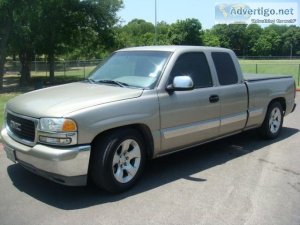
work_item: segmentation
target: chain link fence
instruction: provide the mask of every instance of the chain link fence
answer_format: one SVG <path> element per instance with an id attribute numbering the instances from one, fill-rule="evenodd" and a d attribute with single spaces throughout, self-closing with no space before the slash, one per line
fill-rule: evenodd
<path id="1" fill-rule="evenodd" d="M 292 75 L 294 78 L 298 87 L 300 86 L 300 58 L 296 59 L 295 58 L 291 59 L 284 57 L 269 57 L 263 56 L 261 57 L 243 57 L 239 59 L 242 70 L 245 73 L 256 73 L 280 75 L 284 74 L 287 75 Z M 55 79 L 58 83 L 62 83 L 81 80 L 85 79 L 94 68 L 101 63 L 102 60 L 98 59 L 94 60 L 89 60 L 83 61 L 79 60 L 75 61 L 57 61 L 54 66 L 55 72 Z M 36 80 L 41 79 L 45 81 L 49 78 L 49 63 L 44 61 L 33 61 L 31 65 L 31 79 Z M 20 76 L 21 65 L 19 61 L 8 61 L 5 66 L 5 70 L 4 83 L 9 80 L 13 80 L 18 81 Z M 10 78 L 12 79 L 5 79 Z"/>
<path id="2" fill-rule="evenodd" d="M 56 61 L 54 65 L 55 75 L 55 77 L 68 76 L 77 77 L 78 79 L 82 79 L 86 78 L 89 74 L 102 60 L 98 59 L 94 59 L 96 60 L 78 61 L 80 60 L 74 61 Z M 49 63 L 44 61 L 33 61 L 31 64 L 31 77 L 48 77 L 49 75 Z M 5 65 L 5 76 L 20 75 L 21 65 L 22 64 L 18 61 L 8 61 Z"/>
<path id="3" fill-rule="evenodd" d="M 6 91 L 11 91 L 18 90 L 21 88 L 31 88 L 38 89 L 49 86 L 53 84 L 49 82 L 49 62 L 41 61 L 33 61 L 30 66 L 31 72 L 31 77 L 30 82 L 25 86 L 21 84 L 20 74 L 21 68 L 21 63 L 18 61 L 8 61 L 5 65 L 5 73 L 3 79 L 3 86 Z M 88 77 L 90 73 L 96 66 L 100 64 L 102 60 L 98 59 L 94 60 L 88 60 L 84 61 L 80 60 L 72 61 L 56 61 L 54 64 L 54 84 L 61 84 L 66 83 L 83 80 Z"/>
<path id="4" fill-rule="evenodd" d="M 293 76 L 298 87 L 300 86 L 300 60 L 248 60 L 240 60 L 240 63 L 243 73 L 265 74 L 280 75 L 289 75 Z"/>

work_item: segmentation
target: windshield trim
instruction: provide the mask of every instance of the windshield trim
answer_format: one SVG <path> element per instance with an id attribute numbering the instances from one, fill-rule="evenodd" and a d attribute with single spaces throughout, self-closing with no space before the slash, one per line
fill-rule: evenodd
<path id="1" fill-rule="evenodd" d="M 161 81 L 163 75 L 167 66 L 168 65 L 171 58 L 174 53 L 174 52 L 169 51 L 165 51 L 165 52 L 169 52 L 170 53 L 167 59 L 166 60 L 166 61 L 163 66 L 159 77 L 158 78 L 156 84 L 151 88 L 146 88 L 146 90 L 154 89 L 158 88 L 159 85 Z"/>

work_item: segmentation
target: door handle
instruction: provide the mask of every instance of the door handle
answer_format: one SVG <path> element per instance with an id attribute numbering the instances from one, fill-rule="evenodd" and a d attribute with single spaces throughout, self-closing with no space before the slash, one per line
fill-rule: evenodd
<path id="1" fill-rule="evenodd" d="M 211 95 L 209 98 L 210 103 L 215 103 L 219 101 L 219 96 L 217 95 Z"/>

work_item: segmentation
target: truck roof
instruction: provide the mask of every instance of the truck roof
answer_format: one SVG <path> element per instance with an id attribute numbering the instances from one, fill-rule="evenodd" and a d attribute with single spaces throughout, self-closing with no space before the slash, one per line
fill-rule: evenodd
<path id="1" fill-rule="evenodd" d="M 191 46 L 173 45 L 163 45 L 161 46 L 148 46 L 134 47 L 126 48 L 118 50 L 119 51 L 164 51 L 168 52 L 183 51 L 196 51 L 194 50 L 203 51 L 224 51 L 228 52 L 232 50 L 230 50 L 225 48 L 216 47 L 200 46 Z"/>

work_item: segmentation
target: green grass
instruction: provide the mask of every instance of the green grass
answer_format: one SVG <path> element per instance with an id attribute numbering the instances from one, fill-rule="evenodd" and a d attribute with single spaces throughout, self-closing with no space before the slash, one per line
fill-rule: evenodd
<path id="1" fill-rule="evenodd" d="M 65 70 L 59 70 L 55 71 L 55 77 L 65 77 L 69 76 L 81 78 L 84 79 L 82 78 L 88 77 L 88 76 L 90 73 L 96 66 L 91 66 L 87 67 L 79 67 L 69 68 Z M 43 71 L 32 71 L 31 74 L 32 77 L 49 77 L 49 72 Z"/>
<path id="2" fill-rule="evenodd" d="M 285 75 L 292 75 L 294 78 L 298 87 L 299 87 L 298 77 L 299 77 L 300 64 L 300 60 L 240 60 L 240 63 L 243 73 L 259 73 L 264 74 Z"/>
<path id="3" fill-rule="evenodd" d="M 255 63 L 261 64 L 259 63 L 266 64 L 298 64 L 299 66 L 300 62 L 300 59 L 295 59 L 289 60 L 291 59 L 280 60 L 282 59 L 276 60 L 278 59 L 270 60 L 257 60 L 243 59 L 239 59 L 239 62 L 242 63 L 256 64 Z"/>
<path id="4" fill-rule="evenodd" d="M 7 101 L 16 96 L 20 94 L 21 93 L 11 93 L 7 94 L 0 94 L 0 127 L 2 127 L 4 118 L 4 109 L 5 105 L 7 102 Z"/>

